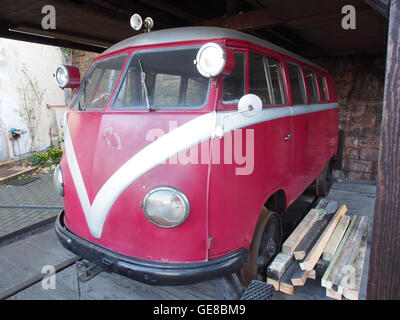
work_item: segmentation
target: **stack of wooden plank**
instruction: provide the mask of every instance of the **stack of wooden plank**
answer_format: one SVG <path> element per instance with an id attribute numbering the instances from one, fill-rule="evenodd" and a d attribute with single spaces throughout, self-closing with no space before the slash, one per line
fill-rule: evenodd
<path id="1" fill-rule="evenodd" d="M 310 210 L 284 243 L 281 251 L 267 268 L 267 282 L 273 285 L 275 290 L 294 295 L 295 287 L 305 285 L 307 279 L 315 279 L 321 277 L 321 285 L 326 288 L 326 296 L 336 299 L 344 298 L 355 300 L 359 298 L 360 286 L 366 251 L 369 222 L 367 217 L 355 215 L 351 216 L 347 215 L 347 208 L 344 204 L 340 206 L 335 202 L 322 199 L 314 209 Z"/>

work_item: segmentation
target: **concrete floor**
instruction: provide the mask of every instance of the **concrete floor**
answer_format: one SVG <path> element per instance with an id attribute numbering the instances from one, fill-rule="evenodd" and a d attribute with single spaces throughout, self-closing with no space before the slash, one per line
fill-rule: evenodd
<path id="1" fill-rule="evenodd" d="M 69 258 L 73 255 L 62 247 L 58 241 L 53 230 L 49 230 L 29 237 L 0 248 L 0 294 L 13 286 L 29 279 L 36 274 L 40 274 L 44 265 L 56 265 Z M 152 286 L 131 280 L 115 274 L 110 274 L 103 272 L 88 282 L 81 284 L 81 299 L 139 299 L 150 300 L 154 299 L 203 300 L 215 299 L 219 298 L 217 287 L 213 281 L 192 285 L 168 287 L 164 286 Z M 368 215 L 372 225 L 375 197 L 375 184 L 345 181 L 335 183 L 327 198 L 347 205 L 349 214 Z M 28 299 L 78 299 L 76 272 L 74 265 L 56 274 L 56 289 L 43 290 L 41 282 L 13 296 L 9 299 L 23 300 Z M 318 281 L 310 280 L 305 286 L 296 288 L 295 296 L 291 296 L 276 292 L 273 299 L 279 300 L 288 299 L 330 299 L 325 297 L 325 289 L 320 286 Z M 370 240 L 369 236 L 366 264 L 364 268 L 361 298 L 365 298 L 366 281 L 369 257 Z"/>

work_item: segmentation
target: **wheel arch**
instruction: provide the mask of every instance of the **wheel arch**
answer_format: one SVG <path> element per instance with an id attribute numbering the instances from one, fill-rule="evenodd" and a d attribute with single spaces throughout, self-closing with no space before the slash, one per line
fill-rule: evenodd
<path id="1" fill-rule="evenodd" d="M 264 205 L 268 210 L 276 212 L 280 214 L 280 215 L 284 213 L 286 211 L 286 207 L 287 203 L 286 194 L 283 189 L 279 189 L 274 193 L 268 197 L 269 198 L 265 201 Z"/>

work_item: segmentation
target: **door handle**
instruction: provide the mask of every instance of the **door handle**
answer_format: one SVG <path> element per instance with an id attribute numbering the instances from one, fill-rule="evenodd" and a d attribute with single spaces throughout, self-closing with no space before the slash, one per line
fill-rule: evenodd
<path id="1" fill-rule="evenodd" d="M 292 135 L 290 134 L 289 134 L 283 139 L 286 141 L 288 141 L 292 139 Z"/>

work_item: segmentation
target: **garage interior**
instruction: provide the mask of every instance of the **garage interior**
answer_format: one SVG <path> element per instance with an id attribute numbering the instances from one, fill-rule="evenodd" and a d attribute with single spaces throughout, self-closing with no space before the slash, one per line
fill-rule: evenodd
<path id="1" fill-rule="evenodd" d="M 129 19 L 133 13 L 139 13 L 143 18 L 149 16 L 156 22 L 153 30 L 190 26 L 217 26 L 243 31 L 271 42 L 296 53 L 320 65 L 333 75 L 337 86 L 340 109 L 340 140 L 336 178 L 377 181 L 377 188 L 368 279 L 367 299 L 400 299 L 400 162 L 400 131 L 399 82 L 399 42 L 400 0 L 330 0 L 326 1 L 308 0 L 297 1 L 287 0 L 236 0 L 195 2 L 189 1 L 71 0 L 35 1 L 3 0 L 0 15 L 0 37 L 73 49 L 73 64 L 85 72 L 93 55 L 100 53 L 115 43 L 139 33 L 130 28 Z M 57 9 L 56 30 L 41 28 L 42 7 L 46 5 L 52 5 Z M 356 12 L 356 29 L 346 29 L 342 28 L 342 8 L 347 5 L 355 6 Z"/>

